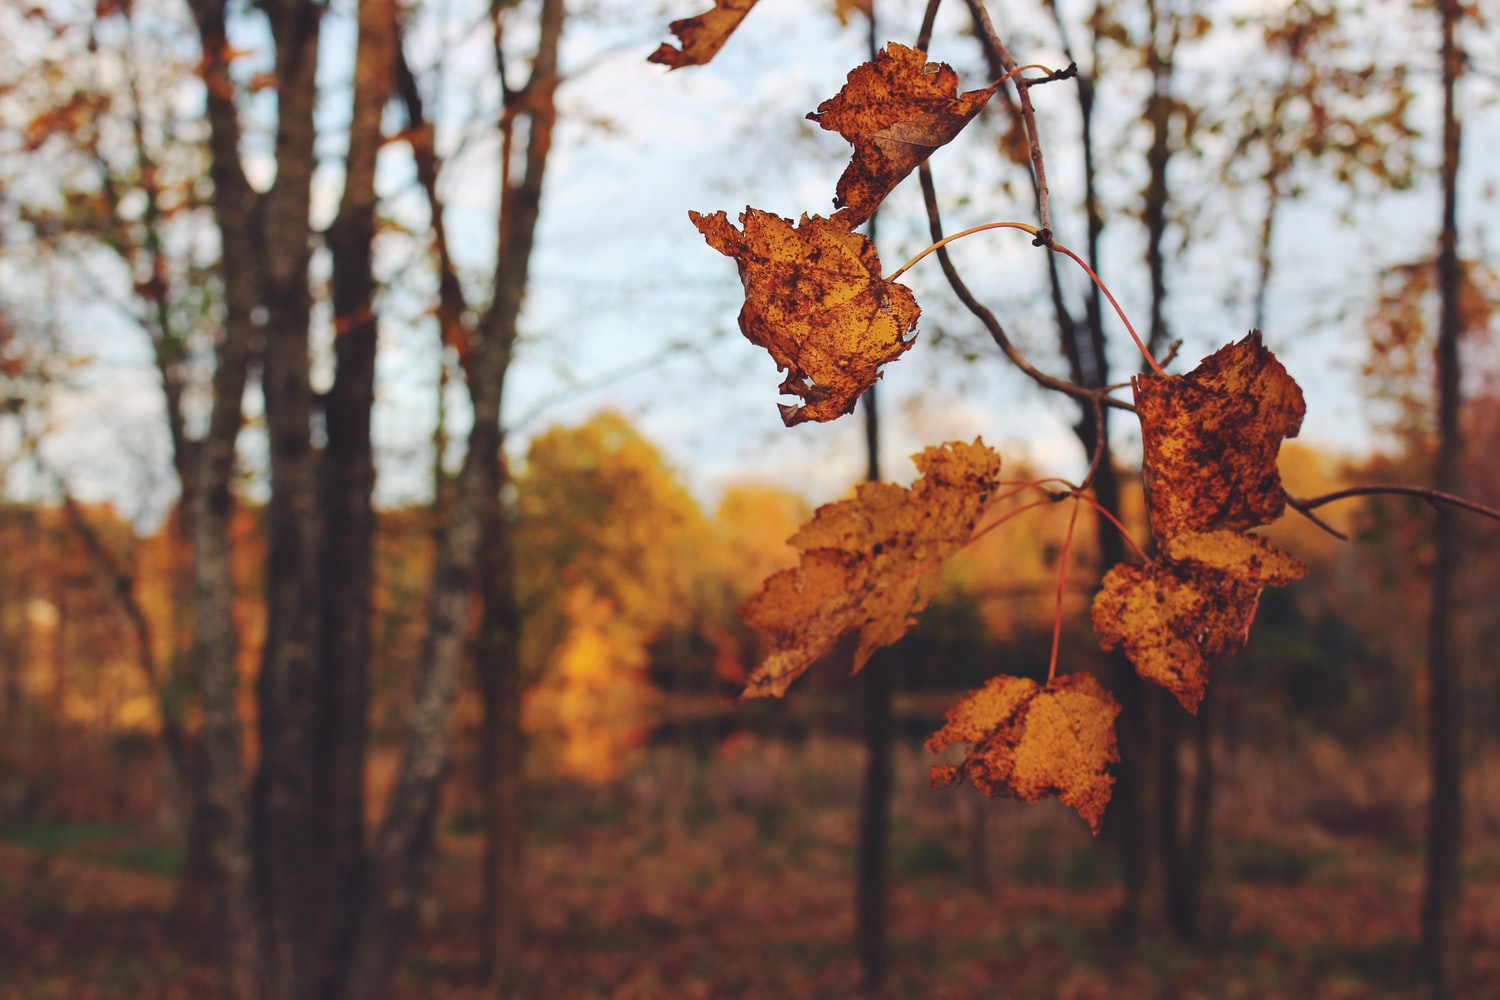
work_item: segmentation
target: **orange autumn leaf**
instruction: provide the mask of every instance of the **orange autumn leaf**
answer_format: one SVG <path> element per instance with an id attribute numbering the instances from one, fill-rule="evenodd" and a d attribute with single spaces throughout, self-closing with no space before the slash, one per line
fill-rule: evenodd
<path id="1" fill-rule="evenodd" d="M 872 242 L 835 221 L 805 214 L 797 226 L 777 215 L 748 207 L 740 217 L 744 230 L 734 228 L 723 211 L 708 215 L 688 213 L 711 247 L 736 260 L 746 297 L 738 322 L 746 339 L 768 350 L 780 369 L 787 372 L 780 393 L 801 397 L 805 405 L 778 404 L 787 427 L 806 421 L 829 421 L 852 411 L 859 397 L 880 377 L 879 368 L 911 348 L 920 309 L 908 288 L 882 279 L 879 259 Z"/>
<path id="2" fill-rule="evenodd" d="M 956 442 L 928 448 L 913 457 L 922 475 L 909 489 L 886 483 L 860 483 L 855 498 L 824 505 L 788 542 L 802 552 L 799 565 L 770 576 L 739 611 L 744 622 L 769 636 L 773 650 L 751 676 L 741 697 L 782 696 L 791 683 L 846 634 L 858 633 L 858 644 L 853 655 L 853 671 L 858 672 L 876 649 L 896 642 L 914 623 L 913 614 L 925 607 L 935 595 L 942 561 L 965 545 L 999 481 L 999 455 L 977 439 L 971 444 Z"/>
<path id="3" fill-rule="evenodd" d="M 839 133 L 854 146 L 853 158 L 838 182 L 835 204 L 840 210 L 833 217 L 851 229 L 867 220 L 890 191 L 936 149 L 951 141 L 994 95 L 996 86 L 959 94 L 957 73 L 947 64 L 929 63 L 924 52 L 892 42 L 871 61 L 852 69 L 842 90 L 807 116 L 822 127 Z"/>
<path id="4" fill-rule="evenodd" d="M 1210 668 L 1218 659 L 1243 647 L 1264 585 L 1283 585 L 1306 574 L 1306 567 L 1262 538 L 1231 531 L 1184 533 L 1164 543 L 1165 560 L 1143 566 L 1120 564 L 1109 571 L 1092 605 L 1093 624 L 1104 649 L 1122 648 L 1141 676 L 1170 690 L 1188 712 L 1196 713 L 1207 686 Z"/>
<path id="5" fill-rule="evenodd" d="M 960 742 L 970 744 L 962 764 L 933 766 L 930 773 L 933 787 L 947 787 L 967 776 L 977 789 L 991 797 L 1007 795 L 1032 804 L 1052 795 L 1078 812 L 1096 834 L 1115 782 L 1107 767 L 1119 759 L 1114 723 L 1121 707 L 1092 674 L 1077 673 L 1053 679 L 1043 687 L 1028 679 L 1000 675 L 989 680 L 984 687 L 965 696 L 945 714 L 945 725 L 926 741 L 926 748 L 934 754 Z"/>
<path id="6" fill-rule="evenodd" d="M 710 61 L 753 7 L 758 0 L 715 0 L 714 8 L 696 16 L 670 22 L 669 29 L 679 39 L 680 49 L 665 42 L 648 58 L 649 62 L 667 65 L 670 70 L 690 65 L 702 65 Z"/>
<path id="7" fill-rule="evenodd" d="M 1167 377 L 1140 376 L 1134 381 L 1135 399 L 1142 430 L 1144 452 L 1143 475 L 1153 535 L 1162 540 L 1186 531 L 1241 530 L 1272 522 L 1285 510 L 1285 496 L 1276 466 L 1281 440 L 1297 436 L 1306 408 L 1301 390 L 1273 354 L 1262 346 L 1258 330 L 1215 353 L 1186 375 Z"/>

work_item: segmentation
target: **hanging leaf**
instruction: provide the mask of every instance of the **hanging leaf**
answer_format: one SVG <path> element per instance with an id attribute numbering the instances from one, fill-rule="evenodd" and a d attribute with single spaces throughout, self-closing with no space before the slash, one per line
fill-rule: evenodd
<path id="1" fill-rule="evenodd" d="M 1241 530 L 1273 522 L 1285 509 L 1285 496 L 1277 469 L 1277 457 L 1282 440 L 1297 436 L 1306 408 L 1301 390 L 1273 354 L 1262 346 L 1259 330 L 1215 353 L 1187 375 L 1167 377 L 1139 376 L 1135 381 L 1135 399 L 1144 441 L 1143 476 L 1153 535 L 1162 540 L 1186 531 Z"/>
<path id="2" fill-rule="evenodd" d="M 671 69 L 708 63 L 721 48 L 740 23 L 754 6 L 757 0 L 715 0 L 715 8 L 698 15 L 670 22 L 669 29 L 678 39 L 681 49 L 664 42 L 648 59 L 649 62 L 666 65 Z"/>
<path id="3" fill-rule="evenodd" d="M 746 298 L 738 320 L 745 338 L 768 350 L 780 369 L 788 372 L 779 391 L 802 398 L 804 405 L 779 404 L 787 427 L 806 421 L 829 421 L 852 411 L 859 397 L 880 377 L 879 368 L 911 348 L 920 309 L 908 288 L 882 279 L 879 259 L 873 244 L 834 220 L 804 215 L 797 226 L 776 215 L 748 207 L 740 217 L 744 231 L 734 228 L 723 211 L 708 215 L 688 213 L 711 247 L 736 259 Z"/>
<path id="4" fill-rule="evenodd" d="M 1190 533 L 1169 539 L 1163 546 L 1168 559 L 1143 566 L 1120 564 L 1109 571 L 1092 605 L 1093 624 L 1104 649 L 1122 648 L 1141 676 L 1170 690 L 1187 711 L 1195 714 L 1207 687 L 1210 667 L 1221 657 L 1242 647 L 1254 618 L 1260 593 L 1265 585 L 1281 585 L 1303 576 L 1307 568 L 1263 539 L 1228 530 L 1206 534 Z"/>
<path id="5" fill-rule="evenodd" d="M 1052 795 L 1082 815 L 1096 835 L 1115 782 L 1107 767 L 1119 759 L 1114 723 L 1121 707 L 1090 673 L 1077 673 L 1053 679 L 1044 687 L 1029 679 L 1006 676 L 993 677 L 982 688 L 965 696 L 946 713 L 946 724 L 925 742 L 933 754 L 959 742 L 971 745 L 962 764 L 933 766 L 930 773 L 933 787 L 947 787 L 966 777 L 985 795 L 1013 797 L 1032 804 Z"/>
<path id="6" fill-rule="evenodd" d="M 772 575 L 739 611 L 749 626 L 768 634 L 774 650 L 752 674 L 741 697 L 781 696 L 791 683 L 846 634 L 858 633 L 858 644 L 853 655 L 853 671 L 858 672 L 875 650 L 899 640 L 914 622 L 913 614 L 927 606 L 936 592 L 942 561 L 965 545 L 999 481 L 1000 457 L 977 438 L 971 445 L 958 442 L 928 448 L 914 458 L 922 475 L 909 489 L 886 483 L 860 483 L 855 498 L 824 505 L 788 542 L 801 551 L 800 565 Z"/>
<path id="7" fill-rule="evenodd" d="M 948 64 L 929 63 L 924 52 L 892 42 L 873 61 L 860 65 L 848 74 L 846 85 L 836 96 L 823 102 L 808 118 L 827 130 L 836 131 L 854 146 L 853 158 L 837 184 L 835 219 L 852 229 L 867 220 L 890 191 L 937 148 L 949 143 L 992 97 L 997 86 L 957 94 L 958 76 Z"/>

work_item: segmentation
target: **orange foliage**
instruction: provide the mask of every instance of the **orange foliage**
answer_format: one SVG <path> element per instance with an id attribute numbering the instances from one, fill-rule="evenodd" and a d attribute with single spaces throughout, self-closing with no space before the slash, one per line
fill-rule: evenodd
<path id="1" fill-rule="evenodd" d="M 744 230 L 733 228 L 723 211 L 711 215 L 689 214 L 712 248 L 736 259 L 747 298 L 738 320 L 745 338 L 769 351 L 780 370 L 788 371 L 779 392 L 803 398 L 805 406 L 779 405 L 787 427 L 809 420 L 827 422 L 852 411 L 857 400 L 879 377 L 879 368 L 912 348 L 912 336 L 920 311 L 909 288 L 881 278 L 880 262 L 873 243 L 838 220 L 804 216 L 797 226 L 774 214 L 748 208 L 740 217 Z"/>
<path id="2" fill-rule="evenodd" d="M 670 70 L 685 66 L 706 64 L 714 57 L 758 0 L 715 0 L 714 8 L 696 16 L 671 22 L 668 29 L 679 38 L 680 48 L 664 43 L 647 59 L 651 62 L 666 65 Z"/>
<path id="3" fill-rule="evenodd" d="M 909 490 L 886 483 L 861 483 L 854 499 L 820 506 L 813 519 L 789 540 L 802 553 L 799 567 L 774 574 L 740 611 L 746 623 L 771 635 L 775 650 L 750 677 L 742 697 L 779 696 L 844 634 L 855 632 L 860 637 L 852 661 L 856 673 L 876 649 L 895 642 L 916 622 L 912 615 L 928 605 L 935 594 L 942 561 L 964 545 L 998 482 L 1001 458 L 977 439 L 973 444 L 952 443 L 927 449 L 914 458 L 923 475 Z"/>
<path id="4" fill-rule="evenodd" d="M 854 146 L 853 159 L 838 181 L 833 220 L 851 229 L 867 221 L 889 192 L 936 149 L 950 142 L 989 101 L 998 85 L 958 95 L 956 74 L 948 64 L 928 63 L 925 52 L 891 42 L 871 61 L 852 69 L 844 88 L 807 117 L 825 129 L 838 132 Z"/>
<path id="5" fill-rule="evenodd" d="M 978 789 L 991 796 L 1008 796 L 1034 803 L 1052 795 L 1079 812 L 1097 834 L 1114 782 L 1106 767 L 1119 759 L 1114 722 L 1121 708 L 1091 674 L 1074 674 L 1052 680 L 1044 688 L 1028 679 L 1005 676 L 993 677 L 983 688 L 964 697 L 946 713 L 946 725 L 926 741 L 927 750 L 936 753 L 958 742 L 971 744 L 963 764 L 934 766 L 931 771 L 934 787 L 946 787 L 967 776 Z"/>

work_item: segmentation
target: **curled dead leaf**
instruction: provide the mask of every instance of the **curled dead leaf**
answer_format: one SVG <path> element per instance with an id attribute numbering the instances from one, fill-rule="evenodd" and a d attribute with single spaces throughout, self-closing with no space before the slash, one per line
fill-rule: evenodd
<path id="1" fill-rule="evenodd" d="M 1122 648 L 1141 676 L 1170 690 L 1188 712 L 1196 713 L 1208 684 L 1210 668 L 1218 659 L 1244 646 L 1264 585 L 1282 585 L 1305 574 L 1305 566 L 1263 539 L 1231 531 L 1189 533 L 1169 539 L 1163 546 L 1168 559 L 1143 566 L 1120 564 L 1109 571 L 1091 607 L 1094 626 L 1104 650 Z"/>
<path id="2" fill-rule="evenodd" d="M 780 369 L 788 372 L 779 391 L 802 398 L 804 406 L 781 404 L 782 419 L 788 427 L 804 421 L 828 421 L 852 411 L 859 397 L 880 377 L 879 368 L 911 348 L 920 308 L 907 287 L 882 279 L 878 255 L 871 241 L 829 218 L 803 216 L 798 226 L 776 215 L 748 207 L 740 217 L 744 230 L 734 228 L 723 211 L 708 215 L 688 213 L 711 247 L 736 260 L 746 297 L 738 321 L 743 334 L 749 341 L 768 350 Z"/>
<path id="3" fill-rule="evenodd" d="M 977 789 L 990 796 L 1007 796 L 1034 803 L 1053 795 L 1078 812 L 1096 834 L 1115 782 L 1107 767 L 1119 759 L 1114 723 L 1121 707 L 1091 674 L 1079 673 L 1053 679 L 1044 687 L 1031 680 L 1003 675 L 990 679 L 984 687 L 965 696 L 946 713 L 946 724 L 925 742 L 933 754 L 959 742 L 970 744 L 963 763 L 930 768 L 933 787 L 947 787 L 967 776 Z"/>
<path id="4" fill-rule="evenodd" d="M 956 442 L 928 448 L 914 458 L 922 475 L 909 489 L 886 483 L 860 483 L 854 498 L 825 505 L 788 541 L 802 552 L 799 565 L 769 577 L 739 611 L 749 626 L 768 634 L 773 650 L 751 675 L 741 697 L 779 696 L 844 634 L 858 633 L 852 668 L 857 672 L 877 648 L 896 642 L 914 624 L 913 614 L 927 606 L 936 592 L 941 562 L 965 545 L 998 483 L 1001 457 L 977 439 L 971 444 Z"/>
<path id="5" fill-rule="evenodd" d="M 871 61 L 852 69 L 840 93 L 822 103 L 808 118 L 827 130 L 836 131 L 854 146 L 853 158 L 838 181 L 835 204 L 840 210 L 832 217 L 852 229 L 867 220 L 890 191 L 937 148 L 949 143 L 995 94 L 995 85 L 959 95 L 957 73 L 947 64 L 929 63 L 925 52 L 891 42 Z"/>
<path id="6" fill-rule="evenodd" d="M 1284 512 L 1285 495 L 1277 469 L 1277 458 L 1281 442 L 1298 434 L 1306 409 L 1301 390 L 1273 354 L 1262 346 L 1258 330 L 1214 353 L 1187 375 L 1166 377 L 1138 376 L 1134 383 L 1135 400 L 1143 435 L 1143 476 L 1153 535 L 1162 540 L 1187 531 L 1242 530 L 1272 522 Z"/>
<path id="7" fill-rule="evenodd" d="M 696 16 L 672 21 L 668 28 L 679 39 L 680 49 L 665 42 L 648 58 L 649 62 L 665 65 L 672 69 L 709 63 L 754 6 L 757 0 L 715 0 L 714 8 Z"/>

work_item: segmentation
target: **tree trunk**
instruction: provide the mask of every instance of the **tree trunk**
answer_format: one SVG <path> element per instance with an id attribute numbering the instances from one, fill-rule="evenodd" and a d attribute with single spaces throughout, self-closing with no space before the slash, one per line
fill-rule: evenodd
<path id="1" fill-rule="evenodd" d="M 1460 869 L 1462 830 L 1461 768 L 1461 693 L 1452 644 L 1452 599 L 1459 543 L 1453 511 L 1441 506 L 1435 513 L 1428 656 L 1429 722 L 1431 786 L 1422 915 L 1422 948 L 1424 964 L 1436 997 L 1452 996 L 1460 973 Z M 1462 326 L 1457 221 L 1457 179 L 1461 149 L 1461 129 L 1456 106 L 1456 87 L 1463 59 L 1455 38 L 1462 12 L 1457 0 L 1440 0 L 1438 8 L 1442 23 L 1443 141 L 1442 181 L 1443 203 L 1437 273 L 1442 312 L 1436 348 L 1438 436 L 1433 488 L 1448 493 L 1459 492 L 1461 444 L 1459 420 L 1460 391 L 1459 340 Z"/>
<path id="2" fill-rule="evenodd" d="M 368 0 L 360 5 L 349 145 L 340 210 L 326 237 L 332 258 L 332 301 L 334 313 L 336 375 L 325 401 L 327 439 L 323 459 L 322 501 L 326 519 L 323 540 L 322 642 L 318 697 L 318 851 L 321 873 L 318 906 L 323 967 L 319 972 L 322 994 L 331 996 L 349 958 L 364 862 L 365 763 L 369 690 L 370 628 L 375 518 L 372 497 L 375 475 L 371 430 L 378 328 L 374 311 L 375 283 L 372 264 L 376 217 L 375 166 L 383 140 L 382 118 L 394 90 L 398 19 L 396 0 Z"/>
<path id="3" fill-rule="evenodd" d="M 457 478 L 428 603 L 428 632 L 424 641 L 407 748 L 386 816 L 374 847 L 366 898 L 360 911 L 345 994 L 348 1000 L 374 1000 L 386 996 L 400 945 L 413 918 L 422 863 L 428 853 L 447 750 L 447 724 L 462 659 L 470 602 L 484 565 L 486 529 L 502 483 L 500 416 L 503 390 L 513 352 L 539 215 L 544 175 L 556 120 L 555 92 L 558 82 L 558 53 L 565 12 L 564 0 L 544 0 L 539 14 L 537 47 L 529 81 L 521 91 L 508 95 L 509 123 L 524 115 L 528 123 L 520 180 L 509 182 L 509 164 L 505 164 L 492 303 L 480 323 L 467 370 L 474 417 L 464 464 Z M 493 885 L 484 889 L 497 906 L 516 906 L 516 899 L 500 900 Z M 456 283 L 444 283 L 458 294 Z"/>
<path id="4" fill-rule="evenodd" d="M 217 351 L 209 427 L 196 448 L 195 488 L 190 500 L 193 555 L 195 658 L 201 681 L 205 811 L 210 819 L 207 837 L 218 886 L 224 995 L 235 1000 L 261 1000 L 265 995 L 266 969 L 252 875 L 238 705 L 237 638 L 234 622 L 229 527 L 233 506 L 232 482 L 252 340 L 257 333 L 256 310 L 261 300 L 260 269 L 262 243 L 258 225 L 259 199 L 246 180 L 239 158 L 240 131 L 230 71 L 224 0 L 198 0 L 192 5 L 201 40 L 215 217 L 220 234 L 225 326 Z"/>
<path id="5" fill-rule="evenodd" d="M 521 870 L 522 855 L 523 761 L 520 723 L 522 686 L 519 653 L 521 619 L 516 597 L 512 516 L 501 496 L 509 474 L 500 448 L 494 453 L 497 490 L 491 495 L 486 517 L 482 624 L 476 647 L 476 663 L 483 701 L 482 775 L 486 838 L 483 866 L 486 978 L 495 996 L 506 996 L 513 985 L 520 951 L 524 918 Z"/>
<path id="6" fill-rule="evenodd" d="M 269 995 L 280 1000 L 306 1000 L 315 994 L 318 959 L 315 890 L 322 870 L 314 834 L 318 816 L 318 696 L 321 665 L 322 526 L 318 457 L 312 441 L 313 405 L 310 352 L 309 217 L 314 154 L 317 56 L 321 13 L 316 5 L 288 2 L 267 9 L 276 51 L 277 98 L 276 180 L 263 199 L 265 349 L 262 380 L 269 455 L 270 498 L 267 509 L 266 640 L 257 689 L 261 754 L 255 782 L 252 831 L 268 946 Z"/>
<path id="7" fill-rule="evenodd" d="M 860 681 L 864 694 L 863 732 L 865 765 L 860 801 L 856 893 L 857 946 L 862 968 L 862 987 L 867 994 L 878 994 L 884 986 L 888 969 L 887 875 L 892 761 L 891 733 L 892 663 L 887 657 L 877 657 L 864 668 Z M 878 404 L 876 390 L 873 386 L 865 393 L 863 404 L 865 419 L 867 454 L 867 482 L 880 481 Z M 872 218 L 869 235 L 873 241 L 875 225 Z"/>

